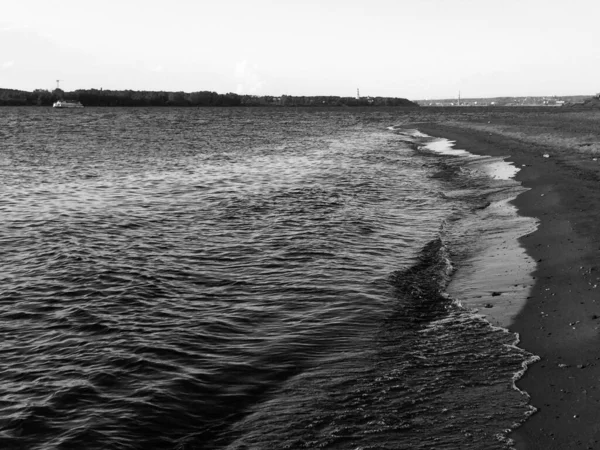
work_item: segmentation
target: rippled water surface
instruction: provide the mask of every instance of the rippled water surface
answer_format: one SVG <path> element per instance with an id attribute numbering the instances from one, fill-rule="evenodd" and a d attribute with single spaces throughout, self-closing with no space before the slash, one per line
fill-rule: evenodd
<path id="1" fill-rule="evenodd" d="M 157 108 L 59 110 L 32 108 L 0 108 L 0 351 L 0 447 L 5 448 L 49 449 L 394 448 L 506 448 L 504 432 L 528 413 L 527 398 L 512 387 L 512 380 L 529 356 L 512 345 L 515 337 L 464 310 L 442 294 L 452 267 L 441 232 L 447 217 L 468 211 L 467 203 L 443 195 L 451 181 L 434 176 L 443 157 L 418 153 L 411 137 L 387 129 L 401 118 L 400 110 L 189 109 Z"/>

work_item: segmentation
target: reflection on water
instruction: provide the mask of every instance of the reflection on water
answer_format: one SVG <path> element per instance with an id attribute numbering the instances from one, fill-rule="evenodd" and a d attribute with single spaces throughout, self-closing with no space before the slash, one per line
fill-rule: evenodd
<path id="1" fill-rule="evenodd" d="M 45 108 L 5 108 L 1 117 L 3 141 L 0 169 L 0 254 L 5 268 L 0 275 L 0 343 L 2 347 L 0 409 L 2 448 L 222 448 L 249 445 L 268 449 L 275 441 L 292 448 L 377 446 L 387 438 L 397 446 L 417 444 L 427 429 L 435 441 L 452 443 L 466 432 L 478 436 L 462 448 L 504 448 L 495 435 L 527 414 L 526 398 L 512 390 L 512 376 L 529 356 L 507 345 L 515 338 L 470 315 L 440 295 L 443 281 L 426 288 L 441 275 L 438 256 L 426 256 L 427 243 L 437 241 L 445 217 L 470 210 L 468 202 L 445 195 L 450 181 L 431 177 L 439 168 L 436 158 L 417 154 L 407 138 L 386 129 L 398 113 L 393 110 L 196 109 L 92 108 L 75 111 L 55 111 Z M 493 412 L 487 404 L 472 415 L 455 398 L 459 388 L 468 402 L 485 397 L 497 399 Z M 441 410 L 451 411 L 456 429 L 445 428 Z M 414 280 L 407 291 L 400 280 Z"/>

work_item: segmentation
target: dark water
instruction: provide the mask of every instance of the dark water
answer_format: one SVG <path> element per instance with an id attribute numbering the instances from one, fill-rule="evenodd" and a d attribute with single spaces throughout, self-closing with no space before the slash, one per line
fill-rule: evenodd
<path id="1" fill-rule="evenodd" d="M 413 137 L 387 129 L 403 119 L 399 110 L 159 109 L 113 109 L 53 110 L 45 108 L 4 108 L 0 110 L 0 408 L 0 447 L 8 449 L 229 449 L 334 448 L 338 449 L 509 448 L 505 433 L 530 414 L 527 396 L 513 388 L 513 379 L 531 356 L 514 346 L 515 336 L 456 305 L 443 292 L 452 268 L 443 228 L 449 218 L 468 214 L 473 202 L 443 194 L 468 179 L 436 175 L 448 157 L 417 152 Z"/>

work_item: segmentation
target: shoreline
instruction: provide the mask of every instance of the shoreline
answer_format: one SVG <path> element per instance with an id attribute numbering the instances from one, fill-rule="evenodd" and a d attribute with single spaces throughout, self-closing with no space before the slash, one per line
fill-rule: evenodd
<path id="1" fill-rule="evenodd" d="M 600 235 L 595 233 L 600 214 L 600 198 L 597 194 L 599 168 L 589 153 L 550 147 L 544 141 L 536 144 L 534 135 L 528 140 L 507 133 L 503 127 L 491 125 L 475 126 L 469 123 L 434 123 L 430 121 L 410 125 L 429 135 L 455 141 L 454 149 L 463 149 L 478 155 L 504 157 L 521 169 L 514 178 L 528 189 L 512 201 L 521 216 L 532 217 L 538 220 L 538 229 L 517 240 L 538 265 L 532 275 L 535 281 L 525 305 L 508 329 L 519 334 L 520 347 L 540 357 L 540 361 L 529 366 L 523 377 L 515 384 L 530 395 L 530 404 L 538 410 L 510 435 L 518 450 L 581 448 L 600 448 L 600 425 L 596 423 L 600 412 L 600 390 L 597 386 L 600 375 L 600 353 L 596 345 L 600 323 L 600 286 L 600 260 Z"/>
<path id="2" fill-rule="evenodd" d="M 462 148 L 456 148 L 455 141 L 433 137 L 440 140 L 427 143 L 422 148 L 438 153 L 454 155 L 458 159 L 443 163 L 449 167 L 457 167 L 468 172 L 472 170 L 488 174 L 483 180 L 477 176 L 465 175 L 473 185 L 468 188 L 479 192 L 482 205 L 472 206 L 469 215 L 452 218 L 447 237 L 452 248 L 451 259 L 459 269 L 454 273 L 446 289 L 448 294 L 466 308 L 484 317 L 492 325 L 507 329 L 521 310 L 535 281 L 531 275 L 535 269 L 535 262 L 526 252 L 517 239 L 536 230 L 537 222 L 534 218 L 520 215 L 513 203 L 514 199 L 526 190 L 514 177 L 520 169 L 500 157 L 475 155 Z M 462 198 L 461 187 L 455 194 L 450 186 L 449 196 L 458 199 Z M 444 177 L 451 181 L 453 175 Z"/>

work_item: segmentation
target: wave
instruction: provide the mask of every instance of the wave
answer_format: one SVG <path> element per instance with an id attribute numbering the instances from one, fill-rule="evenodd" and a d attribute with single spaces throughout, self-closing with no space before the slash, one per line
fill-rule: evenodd
<path id="1" fill-rule="evenodd" d="M 440 236 L 425 245 L 413 267 L 395 272 L 390 278 L 395 300 L 392 311 L 372 338 L 320 361 L 318 365 L 292 377 L 262 402 L 251 409 L 249 415 L 237 423 L 226 433 L 228 444 L 221 441 L 219 448 L 235 449 L 302 448 L 364 448 L 393 449 L 461 448 L 468 449 L 492 448 L 505 449 L 512 445 L 506 434 L 535 410 L 528 404 L 528 396 L 514 387 L 515 377 L 535 358 L 515 345 L 518 337 L 504 329 L 493 326 L 481 317 L 467 310 L 445 292 L 453 271 L 442 229 Z"/>
<path id="2" fill-rule="evenodd" d="M 6 448 L 220 448 L 505 448 L 498 436 L 529 412 L 526 396 L 513 389 L 513 379 L 530 356 L 514 346 L 515 335 L 491 326 L 452 289 L 474 249 L 475 238 L 456 231 L 474 215 L 484 221 L 513 187 L 478 170 L 486 165 L 482 158 L 438 154 L 424 147 L 428 137 L 392 134 L 379 128 L 382 118 L 369 122 L 369 111 L 346 127 L 347 113 L 331 118 L 304 111 L 286 111 L 289 126 L 282 123 L 282 116 L 253 111 L 256 122 L 239 136 L 229 130 L 239 117 L 211 111 L 216 120 L 198 129 L 193 119 L 208 112 L 170 112 L 183 119 L 178 140 L 164 127 L 164 112 L 148 112 L 149 121 L 134 120 L 126 110 L 95 128 L 68 126 L 58 141 L 33 124 L 23 136 L 36 146 L 31 152 L 18 137 L 9 144 L 21 162 L 3 175 L 8 190 L 3 207 L 7 272 L 3 277 L 5 297 L 0 316 L 5 334 L 5 353 L 0 372 L 4 386 L 1 445 Z M 115 117 L 130 125 L 126 135 L 113 126 Z M 38 161 L 39 149 L 55 158 Z M 106 133 L 114 129 L 110 146 L 104 146 Z"/>

